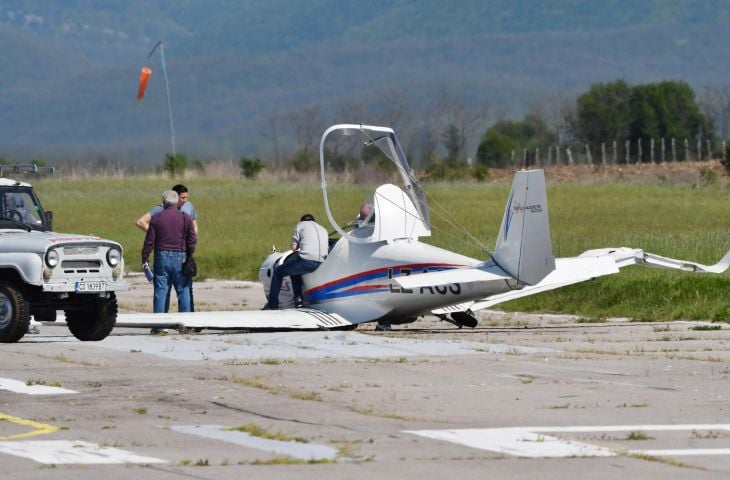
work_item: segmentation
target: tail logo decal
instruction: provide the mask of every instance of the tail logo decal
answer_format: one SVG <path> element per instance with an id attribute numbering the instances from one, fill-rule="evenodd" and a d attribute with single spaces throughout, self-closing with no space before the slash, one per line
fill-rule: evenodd
<path id="1" fill-rule="evenodd" d="M 512 203 L 515 192 L 514 189 L 511 193 L 508 203 L 506 215 L 505 224 L 504 239 L 507 239 L 513 214 L 512 209 Z"/>
<path id="2" fill-rule="evenodd" d="M 515 213 L 521 213 L 523 214 L 527 212 L 535 214 L 539 214 L 543 212 L 542 205 L 538 203 L 536 204 L 523 206 L 519 204 L 512 205 L 514 197 L 515 192 L 513 191 L 510 196 L 507 207 L 506 217 L 505 221 L 504 238 L 506 240 L 508 236 L 512 220 Z"/>

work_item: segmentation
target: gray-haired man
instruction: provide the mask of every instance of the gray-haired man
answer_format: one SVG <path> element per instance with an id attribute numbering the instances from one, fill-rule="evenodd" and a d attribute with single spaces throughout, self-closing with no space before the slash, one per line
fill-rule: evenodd
<path id="1" fill-rule="evenodd" d="M 178 299 L 178 312 L 190 312 L 190 288 L 191 278 L 184 275 L 182 267 L 186 257 L 194 252 L 196 246 L 197 238 L 191 218 L 176 208 L 178 203 L 178 193 L 172 190 L 163 192 L 163 202 L 164 210 L 153 217 L 149 225 L 142 250 L 142 262 L 143 266 L 148 263 L 150 254 L 154 249 L 154 294 L 153 309 L 154 313 L 166 312 L 166 298 L 169 294 L 170 288 L 174 286 Z"/>

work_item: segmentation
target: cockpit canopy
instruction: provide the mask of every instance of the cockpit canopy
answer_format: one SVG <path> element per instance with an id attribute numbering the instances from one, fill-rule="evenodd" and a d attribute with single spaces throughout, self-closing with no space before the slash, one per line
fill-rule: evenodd
<path id="1" fill-rule="evenodd" d="M 362 243 L 429 236 L 431 231 L 428 204 L 419 182 L 409 164 L 394 132 L 391 128 L 365 125 L 337 124 L 324 131 L 320 144 L 320 162 L 323 194 L 326 213 L 333 228 L 344 237 L 353 242 Z M 342 200 L 342 191 L 336 187 L 328 189 L 327 175 L 332 173 L 333 158 L 340 163 L 349 161 L 355 164 L 356 175 L 369 176 L 362 167 L 368 162 L 376 164 L 378 171 L 392 177 L 400 176 L 402 187 L 386 182 L 370 191 L 365 200 L 360 206 L 360 212 L 350 209 L 351 214 L 343 213 L 338 202 Z M 356 179 L 358 184 L 366 183 L 365 179 Z M 351 152 L 344 156 L 342 150 Z M 341 218 L 335 219 L 337 211 Z"/>

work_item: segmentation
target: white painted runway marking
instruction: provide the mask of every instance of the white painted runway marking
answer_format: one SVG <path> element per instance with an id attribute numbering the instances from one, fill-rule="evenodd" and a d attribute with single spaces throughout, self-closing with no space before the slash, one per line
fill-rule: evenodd
<path id="1" fill-rule="evenodd" d="M 141 456 L 124 450 L 110 447 L 100 447 L 99 445 L 82 441 L 4 441 L 0 442 L 0 453 L 3 453 L 30 459 L 43 464 L 112 464 L 135 463 L 141 464 L 166 463 L 168 462 L 159 458 Z"/>
<path id="2" fill-rule="evenodd" d="M 618 455 L 617 451 L 593 444 L 562 439 L 548 435 L 546 433 L 573 433 L 651 431 L 672 431 L 719 430 L 730 431 L 730 424 L 687 424 L 683 425 L 649 425 L 603 426 L 541 427 L 525 427 L 482 429 L 426 430 L 404 432 L 430 438 L 460 444 L 474 448 L 522 457 L 541 458 L 613 456 Z M 725 455 L 730 455 L 730 448 L 708 449 L 695 449 L 629 450 L 626 453 L 654 456 Z"/>
<path id="3" fill-rule="evenodd" d="M 173 431 L 190 434 L 223 441 L 276 454 L 284 455 L 307 461 L 312 460 L 335 460 L 338 454 L 337 450 L 328 446 L 292 441 L 281 441 L 252 436 L 248 433 L 232 430 L 225 430 L 225 427 L 218 425 L 183 425 L 171 427 Z"/>
<path id="4" fill-rule="evenodd" d="M 79 393 L 75 391 L 58 387 L 42 385 L 28 385 L 23 382 L 6 378 L 0 378 L 0 390 L 6 390 L 17 393 L 33 395 L 53 395 Z"/>

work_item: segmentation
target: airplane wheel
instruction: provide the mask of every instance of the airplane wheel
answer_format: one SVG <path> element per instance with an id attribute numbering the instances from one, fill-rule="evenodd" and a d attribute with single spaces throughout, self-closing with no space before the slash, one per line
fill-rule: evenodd
<path id="1" fill-rule="evenodd" d="M 478 324 L 478 320 L 472 315 L 466 312 L 452 312 L 451 315 L 452 323 L 456 324 L 461 329 L 463 325 L 471 328 L 475 328 Z"/>

